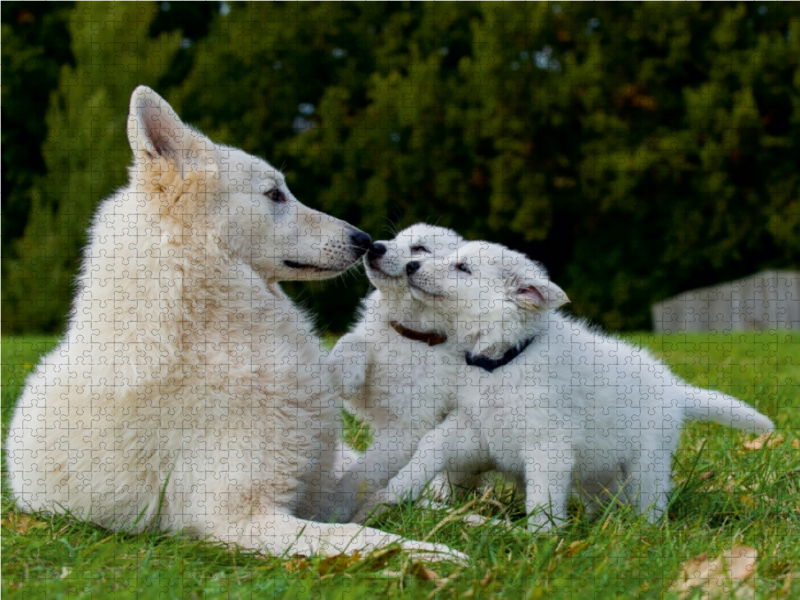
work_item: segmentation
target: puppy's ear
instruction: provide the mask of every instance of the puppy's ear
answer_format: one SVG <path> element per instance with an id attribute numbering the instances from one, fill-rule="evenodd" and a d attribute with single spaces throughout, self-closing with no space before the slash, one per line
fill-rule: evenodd
<path id="1" fill-rule="evenodd" d="M 175 164 L 184 177 L 186 168 L 199 137 L 182 122 L 172 107 L 160 96 L 149 87 L 139 86 L 134 91 L 131 97 L 127 128 L 129 143 L 137 160 L 154 161 L 165 159 Z"/>
<path id="2" fill-rule="evenodd" d="M 522 309 L 534 311 L 555 309 L 569 302 L 567 295 L 561 288 L 551 281 L 547 280 L 542 280 L 538 281 L 521 281 L 511 292 L 514 300 Z"/>

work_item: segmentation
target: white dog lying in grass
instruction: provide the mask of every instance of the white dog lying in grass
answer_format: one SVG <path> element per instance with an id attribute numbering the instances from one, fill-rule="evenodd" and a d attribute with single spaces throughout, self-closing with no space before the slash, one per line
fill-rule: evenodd
<path id="1" fill-rule="evenodd" d="M 162 98 L 147 87 L 138 87 L 131 98 L 127 132 L 134 157 L 129 184 L 101 203 L 92 224 L 66 336 L 29 377 L 10 424 L 6 453 L 10 489 L 19 509 L 73 514 L 108 528 L 141 531 L 150 527 L 187 533 L 276 554 L 362 552 L 396 543 L 402 548 L 459 559 L 464 556 L 439 544 L 418 542 L 354 524 L 324 524 L 335 507 L 333 475 L 338 412 L 333 380 L 305 315 L 280 292 L 278 281 L 329 278 L 344 272 L 369 248 L 369 236 L 350 225 L 304 206 L 287 189 L 283 175 L 266 161 L 214 142 L 186 126 Z"/>
<path id="2" fill-rule="evenodd" d="M 550 281 L 544 268 L 518 253 L 499 245 L 472 241 L 445 259 L 409 264 L 409 282 L 416 297 L 431 304 L 447 321 L 447 333 L 469 348 L 460 378 L 458 408 L 419 442 L 415 455 L 381 492 L 376 493 L 364 507 L 365 511 L 411 492 L 414 497 L 441 470 L 474 472 L 493 467 L 524 476 L 529 528 L 534 531 L 565 520 L 569 491 L 576 488 L 591 501 L 603 494 L 620 495 L 633 502 L 654 521 L 666 510 L 670 488 L 670 463 L 685 418 L 710 421 L 754 432 L 772 431 L 773 425 L 768 418 L 731 396 L 687 385 L 647 352 L 595 330 L 554 310 L 568 301 L 563 291 Z"/>
<path id="3" fill-rule="evenodd" d="M 369 424 L 374 440 L 363 456 L 354 456 L 346 474 L 340 481 L 338 519 L 348 520 L 358 506 L 358 499 L 387 485 L 389 481 L 411 457 L 421 436 L 434 428 L 455 406 L 457 370 L 464 357 L 458 345 L 440 331 L 441 319 L 429 304 L 412 298 L 407 279 L 406 264 L 424 257 L 446 257 L 465 242 L 452 230 L 425 224 L 416 224 L 400 232 L 393 240 L 374 242 L 364 259 L 366 273 L 375 290 L 365 299 L 362 312 L 351 332 L 341 338 L 332 352 L 331 361 L 341 369 L 342 393 L 350 409 Z M 450 491 L 446 481 L 441 483 L 440 492 L 445 495 Z"/>

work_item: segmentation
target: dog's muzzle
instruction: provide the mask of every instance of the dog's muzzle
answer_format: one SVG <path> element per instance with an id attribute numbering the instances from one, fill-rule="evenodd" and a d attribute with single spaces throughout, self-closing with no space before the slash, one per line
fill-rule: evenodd
<path id="1" fill-rule="evenodd" d="M 367 251 L 371 251 L 372 247 L 371 242 L 371 237 L 366 233 L 357 229 L 355 232 L 350 234 L 350 240 L 352 247 L 356 249 L 358 257 L 364 255 Z"/>

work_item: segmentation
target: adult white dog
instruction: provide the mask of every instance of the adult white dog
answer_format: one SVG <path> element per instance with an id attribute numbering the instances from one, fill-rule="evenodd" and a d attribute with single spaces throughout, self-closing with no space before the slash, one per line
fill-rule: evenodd
<path id="1" fill-rule="evenodd" d="M 9 480 L 18 508 L 69 513 L 109 528 L 178 530 L 276 554 L 363 551 L 398 542 L 406 549 L 458 556 L 444 546 L 404 540 L 395 535 L 350 524 L 325 524 L 305 519 L 327 519 L 336 506 L 331 479 L 338 429 L 336 396 L 317 341 L 305 316 L 280 292 L 277 281 L 332 278 L 352 265 L 369 246 L 370 237 L 346 223 L 307 208 L 291 195 L 280 172 L 264 161 L 236 149 L 219 145 L 183 124 L 168 104 L 150 88 L 138 87 L 132 95 L 127 131 L 134 158 L 128 185 L 101 204 L 92 224 L 65 340 L 40 363 L 27 382 L 12 421 L 7 444 Z"/>
<path id="2" fill-rule="evenodd" d="M 365 298 L 363 309 L 352 330 L 338 341 L 330 357 L 343 379 L 342 394 L 351 410 L 369 424 L 373 441 L 363 456 L 354 455 L 345 476 L 340 479 L 336 497 L 341 500 L 339 518 L 349 519 L 367 493 L 383 488 L 411 457 L 421 436 L 431 430 L 455 407 L 456 379 L 459 364 L 464 360 L 457 343 L 442 333 L 441 319 L 429 304 L 413 298 L 407 281 L 406 264 L 425 257 L 443 258 L 465 243 L 461 236 L 446 228 L 420 223 L 403 230 L 392 240 L 375 242 L 363 259 L 366 273 L 375 290 Z M 438 482 L 440 495 L 448 496 L 450 485 L 460 483 L 456 477 Z"/>
<path id="3" fill-rule="evenodd" d="M 603 334 L 554 310 L 567 301 L 565 293 L 550 280 L 542 266 L 500 245 L 472 241 L 443 260 L 408 263 L 409 282 L 417 299 L 431 303 L 444 318 L 450 316 L 447 332 L 468 348 L 458 399 L 458 408 L 421 441 L 412 460 L 366 506 L 392 501 L 410 491 L 415 497 L 426 483 L 440 470 L 478 470 L 494 467 L 524 476 L 530 529 L 541 529 L 565 519 L 569 491 L 576 488 L 592 501 L 604 493 L 623 495 L 655 519 L 666 510 L 670 488 L 670 460 L 678 442 L 681 425 L 686 418 L 706 420 L 754 432 L 772 431 L 773 425 L 768 418 L 731 396 L 687 385 L 647 352 Z"/>

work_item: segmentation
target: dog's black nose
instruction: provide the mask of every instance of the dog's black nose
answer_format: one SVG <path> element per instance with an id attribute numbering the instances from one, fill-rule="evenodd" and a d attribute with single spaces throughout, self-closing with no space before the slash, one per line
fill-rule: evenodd
<path id="1" fill-rule="evenodd" d="M 378 243 L 373 243 L 370 247 L 367 255 L 369 260 L 373 260 L 378 258 L 386 254 L 387 248 L 384 244 Z"/>
<path id="2" fill-rule="evenodd" d="M 412 261 L 406 264 L 406 272 L 409 276 L 413 274 L 419 270 L 421 266 L 420 262 L 416 261 Z"/>
<path id="3" fill-rule="evenodd" d="M 359 230 L 350 235 L 350 240 L 352 245 L 360 251 L 358 255 L 362 255 L 370 248 L 371 242 L 371 237 L 366 233 Z"/>

